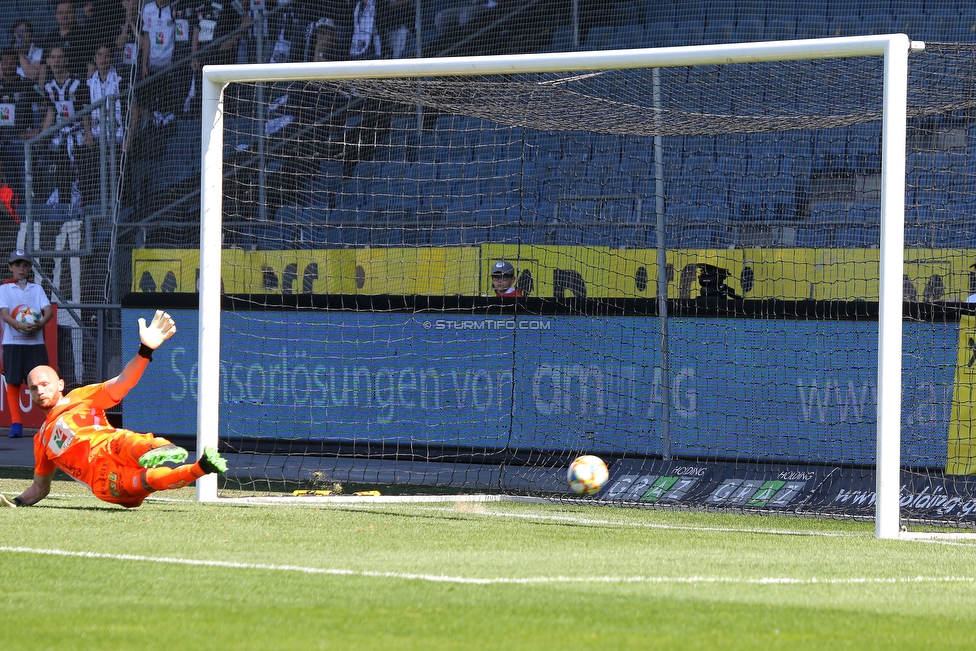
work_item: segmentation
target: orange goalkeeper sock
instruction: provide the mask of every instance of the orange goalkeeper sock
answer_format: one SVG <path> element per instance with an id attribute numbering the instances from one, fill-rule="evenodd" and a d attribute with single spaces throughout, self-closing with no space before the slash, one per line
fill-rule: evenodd
<path id="1" fill-rule="evenodd" d="M 175 468 L 159 467 L 149 469 L 145 471 L 146 484 L 155 491 L 181 488 L 191 483 L 206 474 L 199 463 L 181 465 Z"/>
<path id="2" fill-rule="evenodd" d="M 10 412 L 12 423 L 20 423 L 22 418 L 20 407 L 20 401 L 21 385 L 15 385 L 7 384 L 5 393 Z"/>

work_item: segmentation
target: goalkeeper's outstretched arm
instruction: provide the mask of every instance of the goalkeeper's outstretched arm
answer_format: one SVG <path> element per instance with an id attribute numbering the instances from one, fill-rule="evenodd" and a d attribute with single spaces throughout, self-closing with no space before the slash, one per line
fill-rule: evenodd
<path id="1" fill-rule="evenodd" d="M 11 500 L 0 494 L 0 507 L 30 506 L 45 498 L 50 492 L 53 477 L 53 473 L 46 475 L 39 475 L 35 473 L 33 484 L 19 496 Z"/>
<path id="2" fill-rule="evenodd" d="M 106 382 L 106 390 L 115 402 L 120 402 L 130 390 L 135 387 L 152 358 L 152 352 L 176 333 L 176 323 L 169 314 L 161 310 L 157 310 L 150 324 L 147 325 L 145 319 L 138 319 L 141 345 L 137 354 L 126 365 L 120 374 Z"/>

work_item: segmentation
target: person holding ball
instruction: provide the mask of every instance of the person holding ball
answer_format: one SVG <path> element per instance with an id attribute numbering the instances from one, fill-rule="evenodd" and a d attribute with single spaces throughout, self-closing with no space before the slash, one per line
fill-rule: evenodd
<path id="1" fill-rule="evenodd" d="M 29 279 L 32 273 L 32 260 L 23 249 L 16 249 L 9 255 L 9 267 L 12 278 L 0 285 L 0 318 L 3 322 L 3 372 L 6 383 L 5 397 L 9 406 L 11 421 L 9 438 L 20 438 L 23 432 L 22 417 L 20 406 L 21 390 L 29 372 L 36 366 L 49 364 L 43 332 L 44 327 L 54 316 L 53 309 L 42 287 Z"/>
<path id="2" fill-rule="evenodd" d="M 64 382 L 50 366 L 37 366 L 27 377 L 32 400 L 46 413 L 45 423 L 34 439 L 35 470 L 33 485 L 11 501 L 0 493 L 0 507 L 21 507 L 34 505 L 49 494 L 55 469 L 59 468 L 73 478 L 89 487 L 100 500 L 130 508 L 139 507 L 145 498 L 156 491 L 180 488 L 207 474 L 226 472 L 227 464 L 214 447 L 206 447 L 197 463 L 166 467 L 165 463 L 183 464 L 187 457 L 187 451 L 162 438 L 113 427 L 109 424 L 105 411 L 119 403 L 138 382 L 152 358 L 153 351 L 176 333 L 176 324 L 169 314 L 159 309 L 148 326 L 143 318 L 138 319 L 141 345 L 137 355 L 130 360 L 119 375 L 105 382 L 81 387 L 64 395 Z"/>

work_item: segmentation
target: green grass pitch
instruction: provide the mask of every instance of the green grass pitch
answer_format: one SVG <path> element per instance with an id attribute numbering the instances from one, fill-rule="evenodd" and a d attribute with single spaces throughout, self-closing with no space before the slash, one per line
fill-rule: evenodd
<path id="1" fill-rule="evenodd" d="M 502 502 L 382 503 L 340 504 L 321 497 L 306 505 L 258 506 L 194 503 L 189 488 L 132 511 L 97 502 L 74 482 L 56 481 L 52 496 L 34 508 L 0 510 L 0 650 L 297 649 L 923 649 L 962 648 L 976 641 L 976 543 L 965 540 L 934 542 L 881 541 L 873 538 L 873 525 L 857 522 Z M 28 485 L 25 479 L 0 479 L 0 491 L 12 496 Z"/>

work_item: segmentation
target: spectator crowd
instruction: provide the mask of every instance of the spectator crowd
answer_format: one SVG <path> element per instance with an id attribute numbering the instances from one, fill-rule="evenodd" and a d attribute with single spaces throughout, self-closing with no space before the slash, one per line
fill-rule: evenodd
<path id="1" fill-rule="evenodd" d="M 0 52 L 0 140 L 3 179 L 14 196 L 9 207 L 14 214 L 25 193 L 24 143 L 44 132 L 43 145 L 33 147 L 32 194 L 35 202 L 79 207 L 99 202 L 97 175 L 100 139 L 110 140 L 119 157 L 126 151 L 136 156 L 160 155 L 175 120 L 196 117 L 199 103 L 198 81 L 202 65 L 242 62 L 282 63 L 309 60 L 332 60 L 403 56 L 414 5 L 404 10 L 406 0 L 236 0 L 225 2 L 193 0 L 78 0 L 39 0 L 40 6 L 30 5 L 10 26 L 6 45 Z"/>

